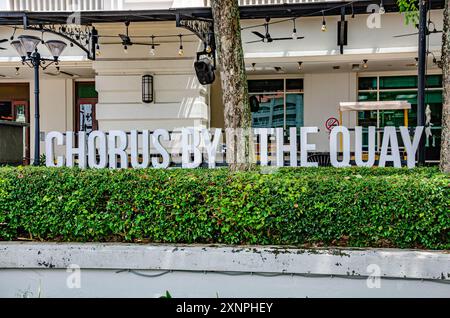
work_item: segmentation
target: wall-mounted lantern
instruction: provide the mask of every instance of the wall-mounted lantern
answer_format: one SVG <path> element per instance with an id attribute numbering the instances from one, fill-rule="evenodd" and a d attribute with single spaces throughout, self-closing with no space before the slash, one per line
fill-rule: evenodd
<path id="1" fill-rule="evenodd" d="M 152 103 L 154 99 L 153 88 L 153 76 L 149 75 L 145 75 L 143 76 L 142 77 L 142 101 L 145 103 Z"/>

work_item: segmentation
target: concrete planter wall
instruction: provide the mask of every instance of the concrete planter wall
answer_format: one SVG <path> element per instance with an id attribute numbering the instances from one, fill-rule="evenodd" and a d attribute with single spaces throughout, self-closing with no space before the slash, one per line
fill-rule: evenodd
<path id="1" fill-rule="evenodd" d="M 424 251 L 377 249 L 314 249 L 308 250 L 291 248 L 267 247 L 186 246 L 178 245 L 88 244 L 17 243 L 0 243 L 0 297 L 158 297 L 168 291 L 175 297 L 448 297 L 450 293 L 450 253 L 443 251 Z"/>

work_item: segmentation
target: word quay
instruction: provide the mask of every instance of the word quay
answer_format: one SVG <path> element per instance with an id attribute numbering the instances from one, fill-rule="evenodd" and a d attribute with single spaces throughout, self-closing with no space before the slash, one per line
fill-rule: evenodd
<path id="1" fill-rule="evenodd" d="M 200 166 L 203 161 L 207 162 L 209 168 L 216 168 L 216 155 L 222 151 L 218 149 L 222 139 L 222 129 L 204 129 L 184 128 L 179 132 L 170 133 L 164 129 L 158 129 L 152 132 L 146 130 L 140 131 L 134 130 L 128 133 L 118 130 L 113 130 L 106 133 L 102 131 L 93 131 L 88 135 L 84 132 L 78 133 L 78 146 L 75 148 L 75 133 L 70 131 L 63 133 L 54 131 L 47 134 L 46 139 L 46 166 L 51 167 L 73 167 L 77 157 L 77 165 L 81 168 L 128 168 L 130 164 L 134 168 L 168 168 L 172 159 L 168 149 L 162 145 L 172 142 L 181 150 L 181 160 L 183 168 L 195 168 Z M 392 162 L 393 166 L 398 168 L 402 167 L 398 137 L 396 128 L 392 126 L 384 127 L 381 149 L 377 158 L 375 141 L 377 132 L 375 127 L 366 127 L 367 141 L 367 149 L 363 151 L 363 128 L 358 126 L 354 130 L 354 157 L 352 158 L 351 145 L 351 135 L 349 129 L 343 126 L 337 126 L 332 129 L 329 138 L 329 149 L 331 165 L 335 167 L 349 167 L 352 159 L 357 166 L 366 167 L 372 167 L 378 158 L 378 166 L 384 167 L 387 162 Z M 303 127 L 299 129 L 292 127 L 286 132 L 281 128 L 259 128 L 244 130 L 225 130 L 226 139 L 236 141 L 233 145 L 238 153 L 246 147 L 240 147 L 245 135 L 252 140 L 257 139 L 259 143 L 259 164 L 263 166 L 269 166 L 269 144 L 274 138 L 274 154 L 276 159 L 270 164 L 280 167 L 285 165 L 284 154 L 289 153 L 289 167 L 317 167 L 319 163 L 308 161 L 308 154 L 316 150 L 316 145 L 308 142 L 308 137 L 319 132 L 318 127 Z M 406 163 L 408 168 L 415 168 L 415 157 L 423 131 L 424 126 L 417 126 L 411 139 L 408 127 L 399 127 L 400 134 L 407 157 Z M 65 151 L 60 152 L 55 156 L 55 146 L 65 146 Z M 289 137 L 289 144 L 283 143 L 287 132 Z M 256 157 L 253 153 L 250 162 L 257 162 Z M 230 159 L 227 153 L 227 163 L 233 162 L 234 158 Z"/>

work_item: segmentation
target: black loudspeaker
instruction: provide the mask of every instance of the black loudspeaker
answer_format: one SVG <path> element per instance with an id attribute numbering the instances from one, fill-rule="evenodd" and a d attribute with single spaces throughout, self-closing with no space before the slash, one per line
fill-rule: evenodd
<path id="1" fill-rule="evenodd" d="M 340 46 L 343 45 L 347 45 L 348 26 L 348 21 L 338 21 L 338 43 L 336 43 Z"/>
<path id="2" fill-rule="evenodd" d="M 196 72 L 197 77 L 199 81 L 202 85 L 205 85 L 213 83 L 215 79 L 215 71 L 214 73 L 215 68 L 210 59 L 206 58 L 204 58 L 199 60 L 194 63 L 194 67 Z"/>
<path id="3" fill-rule="evenodd" d="M 340 54 L 343 54 L 344 52 L 344 46 L 348 45 L 347 44 L 348 25 L 348 21 L 338 21 L 338 44 L 340 48 Z"/>
<path id="4" fill-rule="evenodd" d="M 256 96 L 250 96 L 249 100 L 250 106 L 251 113 L 252 112 L 258 112 L 260 104 Z"/>

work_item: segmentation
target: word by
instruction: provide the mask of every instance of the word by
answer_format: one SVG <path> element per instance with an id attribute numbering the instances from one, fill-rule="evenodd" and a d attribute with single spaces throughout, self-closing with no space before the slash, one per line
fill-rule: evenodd
<path id="1" fill-rule="evenodd" d="M 147 130 L 140 131 L 132 130 L 128 137 L 126 132 L 118 130 L 112 130 L 107 133 L 100 131 L 92 131 L 89 136 L 84 132 L 78 133 L 78 146 L 75 148 L 75 133 L 70 131 L 64 134 L 60 132 L 49 132 L 46 137 L 46 165 L 50 167 L 75 166 L 75 155 L 78 159 L 77 165 L 81 168 L 128 168 L 130 163 L 132 168 L 168 168 L 171 161 L 171 155 L 161 142 L 178 142 L 180 138 L 164 129 L 157 129 L 151 133 Z M 284 155 L 289 152 L 289 167 L 318 167 L 318 162 L 308 162 L 308 153 L 316 150 L 316 145 L 308 142 L 308 136 L 319 132 L 317 127 L 301 127 L 299 137 L 297 128 L 293 127 L 289 129 L 289 143 L 284 145 L 285 133 L 283 128 L 258 128 L 246 130 L 259 138 L 259 165 L 264 166 L 269 166 L 269 137 L 275 136 L 275 154 L 276 160 L 270 164 L 280 167 L 285 165 Z M 221 129 L 205 129 L 183 128 L 181 132 L 181 159 L 183 168 L 198 168 L 205 159 L 209 168 L 215 168 L 218 150 L 222 135 Z M 330 131 L 329 146 L 331 164 L 335 167 L 349 167 L 351 159 L 351 143 L 350 132 L 345 126 L 336 126 Z M 354 160 L 357 166 L 370 167 L 374 165 L 376 160 L 376 127 L 368 127 L 368 142 L 365 161 L 363 158 L 363 128 L 358 126 L 354 131 Z M 384 167 L 387 162 L 392 162 L 394 167 L 400 168 L 402 166 L 396 127 L 391 126 L 384 127 L 381 149 L 378 160 L 378 166 Z M 400 133 L 407 156 L 407 168 L 415 168 L 415 157 L 424 127 L 417 126 L 411 139 L 408 127 L 399 127 Z M 227 139 L 231 136 L 238 136 L 237 151 L 245 147 L 239 147 L 239 136 L 244 136 L 243 130 L 237 134 L 226 130 Z M 55 146 L 65 146 L 65 155 L 55 155 Z M 151 156 L 150 149 L 157 157 Z M 298 163 L 298 152 L 300 152 L 300 160 Z M 256 158 L 252 158 L 251 162 L 256 162 Z M 227 162 L 230 162 L 227 153 Z"/>

